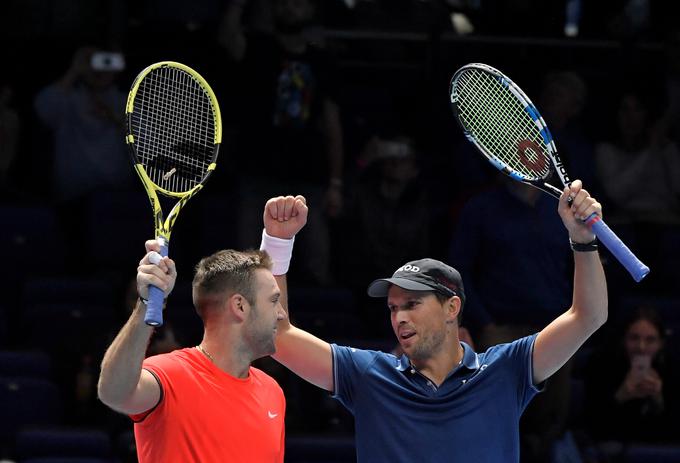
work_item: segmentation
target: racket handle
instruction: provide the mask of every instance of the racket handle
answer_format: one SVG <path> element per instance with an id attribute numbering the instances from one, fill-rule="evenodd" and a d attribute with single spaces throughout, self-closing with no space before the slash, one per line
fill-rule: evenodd
<path id="1" fill-rule="evenodd" d="M 163 326 L 163 310 L 164 294 L 163 290 L 153 285 L 149 285 L 149 295 L 147 307 L 144 320 L 147 325 L 155 327 Z M 161 245 L 160 250 L 160 254 L 163 258 L 168 255 L 168 241 L 161 237 L 162 238 L 157 238 Z"/>
<path id="2" fill-rule="evenodd" d="M 650 271 L 649 267 L 642 263 L 608 226 L 597 214 L 593 213 L 584 221 L 597 237 L 628 271 L 636 282 L 640 282 Z"/>

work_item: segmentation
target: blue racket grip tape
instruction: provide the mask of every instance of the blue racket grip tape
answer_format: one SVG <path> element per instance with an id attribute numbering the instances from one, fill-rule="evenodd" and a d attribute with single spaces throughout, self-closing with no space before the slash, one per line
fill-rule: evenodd
<path id="1" fill-rule="evenodd" d="M 149 295 L 147 307 L 144 320 L 147 325 L 151 326 L 158 327 L 163 325 L 163 310 L 164 294 L 163 290 L 153 285 L 149 285 Z M 159 239 L 160 244 L 161 243 L 160 254 L 163 258 L 168 255 L 168 242 L 163 239 Z"/>
<path id="2" fill-rule="evenodd" d="M 595 234 L 599 240 L 617 259 L 626 269 L 631 275 L 636 282 L 640 282 L 650 271 L 649 267 L 642 263 L 608 226 L 600 217 L 595 214 L 591 214 L 585 221 L 585 222 Z"/>

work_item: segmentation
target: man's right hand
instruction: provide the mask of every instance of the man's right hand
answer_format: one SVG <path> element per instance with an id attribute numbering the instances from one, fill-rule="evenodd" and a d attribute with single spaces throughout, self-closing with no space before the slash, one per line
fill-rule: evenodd
<path id="1" fill-rule="evenodd" d="M 273 237 L 284 239 L 291 239 L 304 227 L 307 221 L 308 213 L 308 208 L 304 196 L 298 195 L 296 196 L 280 196 L 269 199 L 265 205 L 263 217 L 264 225 L 267 234 Z"/>
<path id="2" fill-rule="evenodd" d="M 153 285 L 163 290 L 166 298 L 170 294 L 174 287 L 177 276 L 175 262 L 168 257 L 160 257 L 160 244 L 155 240 L 147 240 L 145 246 L 147 253 L 140 261 L 137 271 L 137 290 L 140 297 L 148 300 L 148 289 L 149 285 Z"/>

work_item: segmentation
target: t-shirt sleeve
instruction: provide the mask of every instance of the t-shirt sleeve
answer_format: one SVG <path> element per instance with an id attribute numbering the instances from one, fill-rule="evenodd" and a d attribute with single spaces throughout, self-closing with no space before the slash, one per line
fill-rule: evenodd
<path id="1" fill-rule="evenodd" d="M 538 385 L 534 385 L 533 380 L 533 351 L 537 333 L 514 341 L 506 345 L 506 356 L 511 363 L 513 370 L 518 376 L 517 386 L 518 386 L 518 405 L 522 411 L 534 396 L 544 388 L 545 382 Z"/>
<path id="2" fill-rule="evenodd" d="M 150 357 L 144 360 L 142 365 L 142 369 L 149 371 L 155 378 L 158 382 L 160 387 L 160 397 L 158 402 L 155 406 L 148 410 L 139 414 L 129 415 L 132 420 L 137 423 L 144 421 L 153 411 L 164 408 L 164 399 L 172 386 L 171 382 L 169 379 L 168 372 L 172 369 L 175 362 L 171 361 L 167 356 L 161 355 Z"/>
<path id="3" fill-rule="evenodd" d="M 353 413 L 356 394 L 358 389 L 357 387 L 365 373 L 370 366 L 375 360 L 376 356 L 376 352 L 358 349 L 332 344 L 333 364 L 334 390 L 331 396 L 338 400 Z"/>

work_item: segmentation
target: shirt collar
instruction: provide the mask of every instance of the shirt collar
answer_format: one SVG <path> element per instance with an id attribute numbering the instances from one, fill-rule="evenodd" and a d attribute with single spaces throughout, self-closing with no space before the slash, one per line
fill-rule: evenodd
<path id="1" fill-rule="evenodd" d="M 455 366 L 454 371 L 462 366 L 470 370 L 477 370 L 480 365 L 478 355 L 470 346 L 463 342 L 461 342 L 464 351 L 462 360 L 460 366 Z M 405 371 L 411 368 L 411 364 L 409 359 L 405 353 L 398 359 L 396 367 L 399 371 Z"/>

